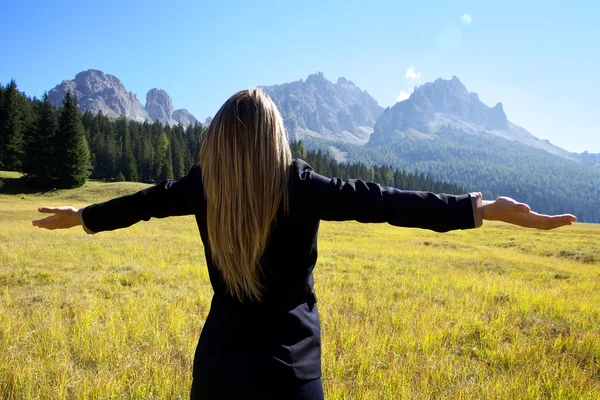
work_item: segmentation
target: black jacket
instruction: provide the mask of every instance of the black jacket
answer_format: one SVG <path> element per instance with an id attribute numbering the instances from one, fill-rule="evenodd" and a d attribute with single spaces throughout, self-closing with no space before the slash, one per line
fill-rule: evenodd
<path id="1" fill-rule="evenodd" d="M 86 207 L 82 213 L 85 226 L 94 233 L 127 227 L 140 221 L 171 216 L 195 215 L 204 247 L 210 279 L 214 292 L 210 311 L 203 328 L 194 361 L 194 381 L 199 382 L 207 381 L 234 384 L 265 378 L 283 381 L 317 378 L 321 376 L 321 345 L 319 320 L 313 283 L 313 272 L 317 259 L 317 237 L 320 220 L 372 222 L 386 222 L 396 226 L 425 228 L 440 232 L 475 227 L 473 204 L 469 194 L 459 196 L 400 190 L 358 180 L 331 179 L 318 174 L 304 161 L 297 159 L 293 162 L 290 190 L 290 212 L 288 216 L 278 215 L 262 258 L 263 272 L 264 299 L 262 303 L 247 302 L 241 303 L 228 295 L 217 266 L 212 262 L 206 224 L 206 207 L 199 165 L 194 166 L 187 175 L 177 181 L 168 180 L 137 193 Z"/>

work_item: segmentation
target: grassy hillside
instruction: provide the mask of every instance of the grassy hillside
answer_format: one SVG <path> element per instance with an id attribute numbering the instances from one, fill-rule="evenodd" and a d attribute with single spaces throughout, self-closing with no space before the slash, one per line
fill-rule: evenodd
<path id="1" fill-rule="evenodd" d="M 483 229 L 439 234 L 427 231 L 346 222 L 323 223 L 320 238 L 320 258 L 315 273 L 323 331 L 323 376 L 327 399 L 531 398 L 599 398 L 600 390 L 600 226 L 579 224 L 553 231 L 533 231 L 485 222 Z M 181 217 L 140 223 L 126 230 L 86 236 L 80 228 L 64 231 L 44 231 L 30 226 L 39 205 L 84 205 L 143 188 L 142 184 L 90 182 L 80 189 L 39 194 L 0 195 L 0 399 L 188 398 L 193 353 L 212 296 L 200 240 L 193 217 Z"/>

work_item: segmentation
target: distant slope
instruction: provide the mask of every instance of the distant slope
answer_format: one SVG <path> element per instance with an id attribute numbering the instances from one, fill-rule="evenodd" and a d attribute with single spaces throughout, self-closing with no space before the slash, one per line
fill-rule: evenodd
<path id="1" fill-rule="evenodd" d="M 384 144 L 365 147 L 337 142 L 336 147 L 345 153 L 350 162 L 364 162 L 368 164 L 387 164 L 411 171 L 416 170 L 430 174 L 436 179 L 453 182 L 465 187 L 470 191 L 482 191 L 487 199 L 492 199 L 504 195 L 529 203 L 535 210 L 545 213 L 573 213 L 583 222 L 600 222 L 600 168 L 578 163 L 536 148 L 530 148 L 519 143 L 492 136 L 476 136 L 448 131 L 442 136 L 434 140 L 412 135 L 399 136 Z"/>

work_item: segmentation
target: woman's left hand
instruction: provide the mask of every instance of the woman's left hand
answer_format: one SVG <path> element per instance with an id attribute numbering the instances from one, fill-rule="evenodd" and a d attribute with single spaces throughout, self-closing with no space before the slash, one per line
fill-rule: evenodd
<path id="1" fill-rule="evenodd" d="M 483 201 L 483 219 L 501 221 L 519 226 L 547 230 L 557 228 L 563 226 L 571 225 L 577 219 L 573 214 L 551 215 L 540 214 L 531 210 L 528 204 L 520 203 L 509 197 L 500 197 L 494 201 Z"/>
<path id="2" fill-rule="evenodd" d="M 69 206 L 64 206 L 60 207 L 41 207 L 37 210 L 42 213 L 46 213 L 55 214 L 44 218 L 32 221 L 33 226 L 37 226 L 37 227 L 51 230 L 58 229 L 67 229 L 73 227 L 82 225 L 81 215 L 76 208 Z"/>

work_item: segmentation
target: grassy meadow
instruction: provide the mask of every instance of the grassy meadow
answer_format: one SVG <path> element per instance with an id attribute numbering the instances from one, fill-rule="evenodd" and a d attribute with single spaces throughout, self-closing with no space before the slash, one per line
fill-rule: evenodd
<path id="1" fill-rule="evenodd" d="M 326 399 L 599 399 L 600 391 L 600 226 L 578 224 L 552 231 L 534 231 L 486 221 L 482 229 L 441 234 L 423 230 L 393 228 L 387 224 L 323 223 L 320 233 L 320 256 L 315 275 L 323 338 L 323 377 Z M 126 230 L 87 236 L 80 227 L 65 231 L 47 231 L 32 227 L 30 221 L 39 217 L 37 206 L 70 205 L 78 207 L 142 189 L 144 184 L 91 182 L 79 189 L 44 193 L 20 193 L 11 184 L 18 175 L 0 172 L 5 179 L 4 191 L 13 194 L 0 194 L 0 399 L 176 399 L 189 397 L 193 354 L 212 296 L 201 243 L 193 217 L 180 217 L 140 223 Z"/>

